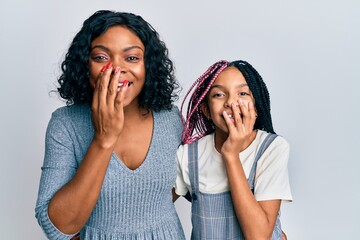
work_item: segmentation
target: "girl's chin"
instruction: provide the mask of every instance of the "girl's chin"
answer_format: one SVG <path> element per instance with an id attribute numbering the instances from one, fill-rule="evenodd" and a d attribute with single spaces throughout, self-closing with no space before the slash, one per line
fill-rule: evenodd
<path id="1" fill-rule="evenodd" d="M 219 127 L 217 126 L 215 131 L 219 133 L 228 135 L 229 133 L 229 128 L 228 130 L 227 126 L 221 126 Z"/>

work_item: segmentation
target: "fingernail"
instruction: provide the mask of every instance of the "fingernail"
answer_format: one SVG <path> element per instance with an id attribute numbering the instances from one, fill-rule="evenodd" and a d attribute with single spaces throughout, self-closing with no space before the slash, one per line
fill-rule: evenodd
<path id="1" fill-rule="evenodd" d="M 103 73 L 105 70 L 107 66 L 108 65 L 106 65 L 102 67 L 101 72 Z"/>
<path id="2" fill-rule="evenodd" d="M 121 67 L 116 67 L 114 71 L 114 74 L 117 74 L 119 72 L 120 68 Z"/>
<path id="3" fill-rule="evenodd" d="M 123 86 L 127 86 L 128 82 L 129 81 L 125 80 L 123 82 Z"/>
<path id="4" fill-rule="evenodd" d="M 106 70 L 110 69 L 112 66 L 112 62 L 109 62 L 106 66 Z"/>

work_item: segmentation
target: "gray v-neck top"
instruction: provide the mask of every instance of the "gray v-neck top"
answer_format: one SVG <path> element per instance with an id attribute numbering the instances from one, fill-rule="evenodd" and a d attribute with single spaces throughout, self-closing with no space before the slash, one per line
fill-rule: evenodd
<path id="1" fill-rule="evenodd" d="M 171 189 L 174 185 L 176 177 L 176 150 L 181 141 L 182 124 L 178 108 L 174 107 L 171 111 L 153 112 L 154 123 L 151 143 L 146 157 L 142 164 L 135 170 L 128 169 L 121 160 L 113 152 L 98 201 L 88 221 L 81 231 L 81 240 L 92 239 L 185 239 L 183 231 L 172 201 Z M 50 200 L 57 191 L 72 178 L 82 160 L 93 137 L 94 131 L 91 119 L 91 111 L 88 105 L 74 105 L 67 107 L 61 107 L 53 113 L 47 129 L 46 138 L 45 156 L 43 165 L 37 202 L 35 211 L 38 222 L 49 239 L 69 239 L 74 235 L 68 235 L 61 232 L 49 220 L 47 208 Z"/>

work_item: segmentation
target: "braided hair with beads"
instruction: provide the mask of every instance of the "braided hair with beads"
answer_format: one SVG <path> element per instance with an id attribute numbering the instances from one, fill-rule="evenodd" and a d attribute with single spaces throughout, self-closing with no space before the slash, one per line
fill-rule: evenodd
<path id="1" fill-rule="evenodd" d="M 182 135 L 182 140 L 184 144 L 189 144 L 215 131 L 215 126 L 211 119 L 208 119 L 203 112 L 201 106 L 206 101 L 209 90 L 219 74 L 225 69 L 232 66 L 237 68 L 243 75 L 252 93 L 255 100 L 255 106 L 258 116 L 254 125 L 254 129 L 260 129 L 271 133 L 275 133 L 273 128 L 271 115 L 270 112 L 270 96 L 266 85 L 259 73 L 248 62 L 241 60 L 230 62 L 223 60 L 221 60 L 209 67 L 194 83 L 190 88 L 190 89 L 185 96 L 181 106 L 181 112 L 183 112 L 183 107 L 189 94 L 192 92 L 186 113 L 186 119 L 183 120 L 184 128 Z"/>

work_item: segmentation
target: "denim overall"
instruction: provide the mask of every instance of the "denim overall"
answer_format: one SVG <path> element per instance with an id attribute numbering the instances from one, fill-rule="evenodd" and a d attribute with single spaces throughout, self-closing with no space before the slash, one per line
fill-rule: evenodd
<path id="1" fill-rule="evenodd" d="M 245 239 L 232 204 L 232 200 L 230 191 L 216 194 L 211 194 L 201 193 L 199 190 L 199 180 L 197 155 L 198 157 L 197 141 L 189 145 L 188 155 L 189 157 L 189 175 L 192 191 L 191 199 L 192 203 L 192 223 L 193 227 L 191 237 L 192 240 L 208 239 L 216 239 L 221 240 L 230 239 L 234 239 L 238 240 Z M 249 175 L 248 182 L 250 188 L 254 193 L 254 183 L 257 161 L 266 149 L 276 137 L 278 135 L 272 134 L 268 134 L 259 149 Z M 282 235 L 279 213 L 276 222 L 271 240 L 280 240 Z"/>

